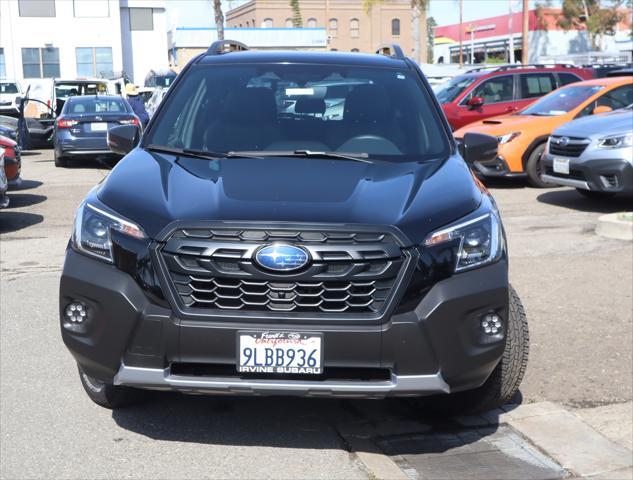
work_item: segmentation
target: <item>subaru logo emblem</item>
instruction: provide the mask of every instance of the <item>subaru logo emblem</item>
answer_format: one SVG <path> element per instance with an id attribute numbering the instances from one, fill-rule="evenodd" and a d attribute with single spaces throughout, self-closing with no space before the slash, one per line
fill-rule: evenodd
<path id="1" fill-rule="evenodd" d="M 265 246 L 258 250 L 255 256 L 255 262 L 260 266 L 266 269 L 279 272 L 287 272 L 300 269 L 308 264 L 309 260 L 309 255 L 304 249 L 296 246 L 284 244 L 274 244 Z"/>
<path id="2" fill-rule="evenodd" d="M 560 137 L 556 139 L 555 143 L 560 146 L 563 147 L 567 146 L 568 145 L 570 140 L 569 137 L 567 137 L 563 136 L 565 137 Z"/>

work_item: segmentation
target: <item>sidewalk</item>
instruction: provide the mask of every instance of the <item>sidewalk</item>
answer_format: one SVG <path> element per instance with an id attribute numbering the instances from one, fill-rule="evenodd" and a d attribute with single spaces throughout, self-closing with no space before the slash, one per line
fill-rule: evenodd
<path id="1" fill-rule="evenodd" d="M 339 432 L 373 478 L 393 478 L 415 480 L 459 477 L 464 479 L 513 478 L 547 479 L 568 478 L 633 479 L 632 424 L 632 402 L 593 408 L 571 410 L 549 401 L 509 407 L 478 416 L 457 417 L 441 425 L 433 425 L 423 420 L 419 422 L 397 418 L 373 423 L 370 411 L 367 420 L 340 426 Z"/>

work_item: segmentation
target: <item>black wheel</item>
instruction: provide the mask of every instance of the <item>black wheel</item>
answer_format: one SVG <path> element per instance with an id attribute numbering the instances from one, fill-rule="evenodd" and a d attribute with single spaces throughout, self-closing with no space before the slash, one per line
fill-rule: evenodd
<path id="1" fill-rule="evenodd" d="M 542 156 L 545 149 L 545 142 L 535 148 L 530 155 L 526 164 L 526 171 L 528 179 L 528 183 L 533 187 L 542 188 L 554 187 L 555 185 L 542 180 L 540 175 L 544 173 L 544 166 L 542 160 Z"/>
<path id="2" fill-rule="evenodd" d="M 498 365 L 484 384 L 477 389 L 434 397 L 431 399 L 431 407 L 446 414 L 471 414 L 483 412 L 497 408 L 508 402 L 517 392 L 527 367 L 529 352 L 529 336 L 527 318 L 522 304 L 519 297 L 514 289 L 510 286 L 509 293 L 509 315 L 505 347 L 503 355 Z"/>
<path id="3" fill-rule="evenodd" d="M 594 191 L 577 188 L 577 192 L 581 195 L 588 198 L 595 199 L 604 199 L 612 197 L 616 194 L 612 192 L 608 192 Z"/>
<path id="4" fill-rule="evenodd" d="M 88 375 L 78 365 L 79 374 L 82 385 L 84 389 L 92 401 L 101 406 L 110 409 L 114 409 L 139 403 L 145 399 L 146 393 L 141 390 L 128 387 L 118 386 L 105 383 Z"/>
<path id="5" fill-rule="evenodd" d="M 54 151 L 54 162 L 56 167 L 60 167 L 64 168 L 68 166 L 68 162 L 67 158 L 60 154 L 59 155 L 56 149 Z"/>

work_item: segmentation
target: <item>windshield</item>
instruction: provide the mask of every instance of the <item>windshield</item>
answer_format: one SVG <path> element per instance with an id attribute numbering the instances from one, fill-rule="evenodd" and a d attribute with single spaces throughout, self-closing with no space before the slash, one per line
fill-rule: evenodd
<path id="1" fill-rule="evenodd" d="M 439 103 L 449 103 L 456 99 L 462 92 L 476 81 L 478 77 L 471 75 L 462 75 L 454 78 L 433 88 Z"/>
<path id="2" fill-rule="evenodd" d="M 175 79 L 175 75 L 170 75 L 168 76 L 157 76 L 155 80 L 156 85 L 154 86 L 158 87 L 169 88 Z"/>
<path id="3" fill-rule="evenodd" d="M 14 94 L 19 93 L 17 85 L 14 83 L 0 82 L 0 94 Z"/>
<path id="4" fill-rule="evenodd" d="M 213 152 L 293 152 L 299 150 L 363 154 L 400 160 L 420 160 L 445 156 L 451 151 L 442 124 L 415 73 L 408 70 L 365 68 L 336 65 L 254 65 L 199 66 L 191 69 L 173 94 L 169 96 L 145 139 L 144 145 L 160 145 L 174 148 Z"/>
<path id="5" fill-rule="evenodd" d="M 64 109 L 64 113 L 71 114 L 113 113 L 126 113 L 129 111 L 126 105 L 126 102 L 119 98 L 106 97 L 102 98 L 80 97 L 69 99 Z"/>
<path id="6" fill-rule="evenodd" d="M 602 86 L 569 86 L 560 89 L 548 95 L 537 101 L 520 113 L 522 115 L 553 116 L 562 115 L 576 108 L 603 88 Z"/>
<path id="7" fill-rule="evenodd" d="M 64 100 L 72 96 L 102 94 L 106 93 L 106 83 L 91 83 L 79 82 L 77 83 L 57 83 L 55 86 L 55 94 L 57 99 Z"/>

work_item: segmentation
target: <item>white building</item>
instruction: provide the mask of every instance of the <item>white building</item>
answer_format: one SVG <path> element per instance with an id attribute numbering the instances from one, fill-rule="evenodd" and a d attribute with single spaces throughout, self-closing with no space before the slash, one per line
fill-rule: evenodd
<path id="1" fill-rule="evenodd" d="M 0 0 L 0 77 L 24 80 L 57 77 L 63 78 L 108 76 L 116 72 L 124 72 L 138 84 L 142 83 L 149 69 L 167 66 L 167 39 L 164 0 Z"/>
<path id="2" fill-rule="evenodd" d="M 276 49 L 327 50 L 327 34 L 325 28 L 224 28 L 225 39 L 235 40 L 246 44 L 249 48 L 261 50 Z M 171 66 L 179 72 L 191 58 L 207 50 L 212 43 L 217 40 L 217 29 L 200 27 L 176 27 L 169 31 L 169 55 Z"/>

